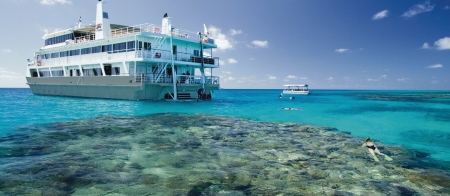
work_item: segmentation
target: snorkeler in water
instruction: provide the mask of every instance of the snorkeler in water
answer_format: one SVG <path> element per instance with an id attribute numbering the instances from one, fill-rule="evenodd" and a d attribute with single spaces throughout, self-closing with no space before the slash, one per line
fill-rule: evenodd
<path id="1" fill-rule="evenodd" d="M 375 153 L 380 155 L 384 156 L 387 161 L 391 161 L 394 160 L 390 157 L 380 152 L 378 148 L 376 146 L 370 139 L 370 137 L 367 137 L 362 147 L 367 147 L 369 151 L 373 157 L 376 162 L 380 161 L 379 160 L 375 154 Z"/>

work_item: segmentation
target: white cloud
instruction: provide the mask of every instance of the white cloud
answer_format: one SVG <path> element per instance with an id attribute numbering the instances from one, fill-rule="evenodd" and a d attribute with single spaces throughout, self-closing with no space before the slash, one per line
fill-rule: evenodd
<path id="1" fill-rule="evenodd" d="M 254 60 L 256 58 L 251 58 L 248 60 Z"/>
<path id="2" fill-rule="evenodd" d="M 72 3 L 71 0 L 41 0 L 40 3 L 44 5 L 53 5 L 57 3 L 64 4 L 70 4 Z"/>
<path id="3" fill-rule="evenodd" d="M 434 43 L 434 44 L 438 50 L 443 50 L 450 49 L 450 37 L 447 37 L 440 39 Z"/>
<path id="4" fill-rule="evenodd" d="M 293 75 L 289 75 L 285 78 L 294 79 L 298 78 L 297 77 Z"/>
<path id="5" fill-rule="evenodd" d="M 342 53 L 349 51 L 347 50 L 349 49 L 339 48 L 341 49 L 336 49 L 335 52 Z"/>
<path id="6" fill-rule="evenodd" d="M 268 41 L 267 41 L 256 40 L 252 41 L 252 44 L 257 47 L 263 48 L 267 48 L 268 46 Z"/>
<path id="7" fill-rule="evenodd" d="M 209 32 L 211 37 L 214 38 L 214 42 L 217 46 L 217 49 L 220 50 L 224 51 L 228 50 L 233 49 L 233 42 L 232 38 L 231 38 L 226 35 L 222 33 L 221 34 L 221 29 L 217 28 L 213 26 L 211 26 L 208 28 L 208 32 Z"/>
<path id="8" fill-rule="evenodd" d="M 333 77 L 329 77 L 329 78 L 326 79 L 328 80 L 333 80 L 334 78 Z"/>
<path id="9" fill-rule="evenodd" d="M 231 29 L 230 32 L 230 33 L 232 36 L 237 35 L 242 33 L 242 31 L 240 30 Z"/>
<path id="10" fill-rule="evenodd" d="M 434 5 L 430 5 L 430 1 L 426 1 L 425 3 L 421 4 L 414 5 L 414 6 L 410 8 L 407 12 L 404 13 L 401 17 L 409 18 L 415 16 L 415 15 L 423 13 L 432 11 L 434 9 Z"/>
<path id="11" fill-rule="evenodd" d="M 309 78 L 307 77 L 300 77 L 301 80 L 307 80 Z"/>
<path id="12" fill-rule="evenodd" d="M 448 5 L 444 7 L 445 10 L 449 10 L 450 9 L 450 5 L 449 7 Z"/>
<path id="13" fill-rule="evenodd" d="M 367 81 L 372 82 L 380 81 L 378 79 L 374 79 L 368 78 Z"/>
<path id="14" fill-rule="evenodd" d="M 387 79 L 387 75 L 382 75 L 381 78 L 386 79 Z"/>
<path id="15" fill-rule="evenodd" d="M 225 78 L 224 80 L 226 81 L 235 80 L 236 78 L 230 76 L 230 77 Z"/>
<path id="16" fill-rule="evenodd" d="M 402 82 L 406 82 L 410 79 L 408 78 L 400 78 L 398 79 L 397 80 L 397 81 Z"/>
<path id="17" fill-rule="evenodd" d="M 384 10 L 374 15 L 372 19 L 375 20 L 376 20 L 384 18 L 388 16 L 388 10 Z"/>
<path id="18" fill-rule="evenodd" d="M 430 65 L 424 68 L 441 68 L 444 66 L 441 64 L 433 64 L 435 65 Z"/>
<path id="19" fill-rule="evenodd" d="M 3 52 L 8 53 L 10 53 L 13 52 L 9 49 L 3 49 Z"/>
<path id="20" fill-rule="evenodd" d="M 230 58 L 229 60 L 228 58 L 228 63 L 233 64 L 237 63 L 238 61 L 232 58 Z"/>
<path id="21" fill-rule="evenodd" d="M 343 77 L 344 80 L 348 81 L 352 78 L 349 77 Z"/>
<path id="22" fill-rule="evenodd" d="M 269 80 L 274 80 L 278 77 L 269 75 L 267 75 L 269 76 Z"/>
<path id="23" fill-rule="evenodd" d="M 26 77 L 21 74 L 14 72 L 8 71 L 3 68 L 0 68 L 0 81 L 3 80 L 11 80 L 25 78 L 23 77 Z"/>
<path id="24" fill-rule="evenodd" d="M 222 71 L 222 73 L 227 74 L 231 74 L 231 72 L 227 71 Z"/>
<path id="25" fill-rule="evenodd" d="M 46 34 L 51 33 L 57 32 L 62 30 L 63 29 L 55 28 L 44 28 L 46 27 L 39 29 Z"/>
<path id="26" fill-rule="evenodd" d="M 430 48 L 428 43 L 426 42 L 422 45 L 422 49 L 429 49 Z"/>
<path id="27" fill-rule="evenodd" d="M 219 60 L 219 65 L 226 65 L 225 61 L 221 60 Z"/>

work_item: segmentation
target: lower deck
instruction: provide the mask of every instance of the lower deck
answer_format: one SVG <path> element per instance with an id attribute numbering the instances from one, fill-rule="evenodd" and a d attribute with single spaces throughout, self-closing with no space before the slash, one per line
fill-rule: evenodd
<path id="1" fill-rule="evenodd" d="M 202 88 L 202 84 L 190 83 L 150 83 L 142 82 L 141 79 L 134 76 L 110 76 L 96 77 L 80 76 L 78 77 L 27 77 L 27 81 L 33 94 L 43 95 L 75 97 L 97 98 L 130 100 L 153 100 L 176 99 L 195 99 L 199 98 L 197 91 Z M 219 90 L 219 84 L 214 84 L 205 84 L 205 96 L 212 97 L 213 90 Z"/>

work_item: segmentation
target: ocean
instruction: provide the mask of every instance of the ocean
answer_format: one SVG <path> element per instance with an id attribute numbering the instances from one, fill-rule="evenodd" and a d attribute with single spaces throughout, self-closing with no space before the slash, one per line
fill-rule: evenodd
<path id="1" fill-rule="evenodd" d="M 118 194 L 133 195 L 260 195 L 264 192 L 290 195 L 315 194 L 359 194 L 376 192 L 380 194 L 420 194 L 449 195 L 450 174 L 450 91 L 334 90 L 312 90 L 311 95 L 279 98 L 280 89 L 222 89 L 213 93 L 213 101 L 135 101 L 58 97 L 33 95 L 29 89 L 0 89 L 0 177 L 0 194 L 12 195 L 16 193 L 27 194 L 82 195 L 88 193 L 99 195 Z M 361 147 L 366 137 L 370 137 L 382 152 L 394 158 L 392 162 L 380 160 L 380 165 L 369 156 L 367 149 Z M 339 168 L 327 169 L 335 160 Z M 424 182 L 429 187 L 421 187 Z M 359 172 L 351 173 L 356 168 Z"/>

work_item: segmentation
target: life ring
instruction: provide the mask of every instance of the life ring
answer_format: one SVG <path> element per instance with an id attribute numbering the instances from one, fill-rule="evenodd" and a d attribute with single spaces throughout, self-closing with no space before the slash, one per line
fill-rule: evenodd
<path id="1" fill-rule="evenodd" d="M 161 33 L 161 29 L 158 27 L 154 27 L 154 31 L 152 32 L 157 33 Z"/>

